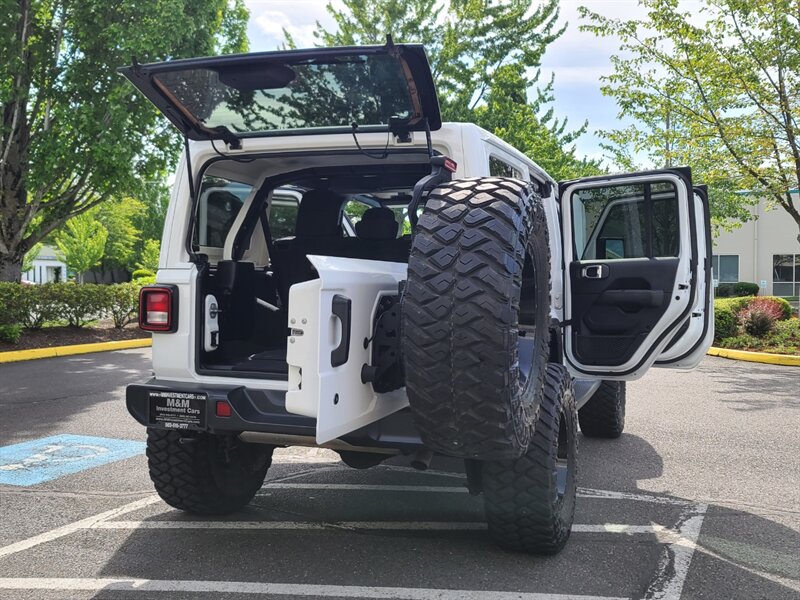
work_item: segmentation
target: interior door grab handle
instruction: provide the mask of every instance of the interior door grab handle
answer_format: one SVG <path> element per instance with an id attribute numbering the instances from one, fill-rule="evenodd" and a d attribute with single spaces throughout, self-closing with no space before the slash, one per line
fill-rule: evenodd
<path id="1" fill-rule="evenodd" d="M 588 279 L 603 279 L 607 277 L 609 273 L 609 269 L 607 265 L 601 264 L 596 265 L 589 265 L 582 268 L 581 274 L 583 278 Z"/>

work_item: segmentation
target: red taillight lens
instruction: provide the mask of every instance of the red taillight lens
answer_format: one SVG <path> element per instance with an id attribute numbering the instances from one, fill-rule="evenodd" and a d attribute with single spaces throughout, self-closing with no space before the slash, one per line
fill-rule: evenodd
<path id="1" fill-rule="evenodd" d="M 174 331 L 174 326 L 177 322 L 175 313 L 175 299 L 177 290 L 172 287 L 143 287 L 140 292 L 139 321 L 140 328 L 146 331 L 156 331 L 167 332 Z"/>
<path id="2" fill-rule="evenodd" d="M 232 410 L 231 406 L 228 402 L 224 401 L 216 401 L 216 415 L 220 417 L 230 417 L 232 414 Z"/>

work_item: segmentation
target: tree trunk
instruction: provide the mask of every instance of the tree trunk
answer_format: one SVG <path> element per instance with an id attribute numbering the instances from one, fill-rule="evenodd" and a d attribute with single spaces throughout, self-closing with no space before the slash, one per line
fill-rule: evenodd
<path id="1" fill-rule="evenodd" d="M 21 280 L 22 270 L 22 256 L 19 256 L 11 254 L 2 254 L 0 257 L 0 281 L 5 282 L 18 282 Z"/>

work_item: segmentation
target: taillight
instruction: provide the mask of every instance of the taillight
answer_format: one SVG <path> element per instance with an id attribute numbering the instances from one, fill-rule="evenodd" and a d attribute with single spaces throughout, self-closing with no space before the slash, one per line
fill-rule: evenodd
<path id="1" fill-rule="evenodd" d="M 177 325 L 177 288 L 173 286 L 148 286 L 140 289 L 139 308 L 139 325 L 142 330 L 157 332 L 174 332 Z"/>

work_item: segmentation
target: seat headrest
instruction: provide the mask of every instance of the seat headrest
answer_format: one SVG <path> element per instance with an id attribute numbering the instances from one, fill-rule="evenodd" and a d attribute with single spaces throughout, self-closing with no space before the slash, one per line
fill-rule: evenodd
<path id="1" fill-rule="evenodd" d="M 396 239 L 399 226 L 395 218 L 394 212 L 388 208 L 382 207 L 374 207 L 368 209 L 363 215 L 361 219 L 356 223 L 355 228 L 356 235 L 360 238 L 365 239 Z"/>
<path id="2" fill-rule="evenodd" d="M 341 221 L 344 198 L 328 190 L 309 190 L 303 196 L 299 206 L 295 228 L 295 238 L 328 237 L 342 237 Z"/>

